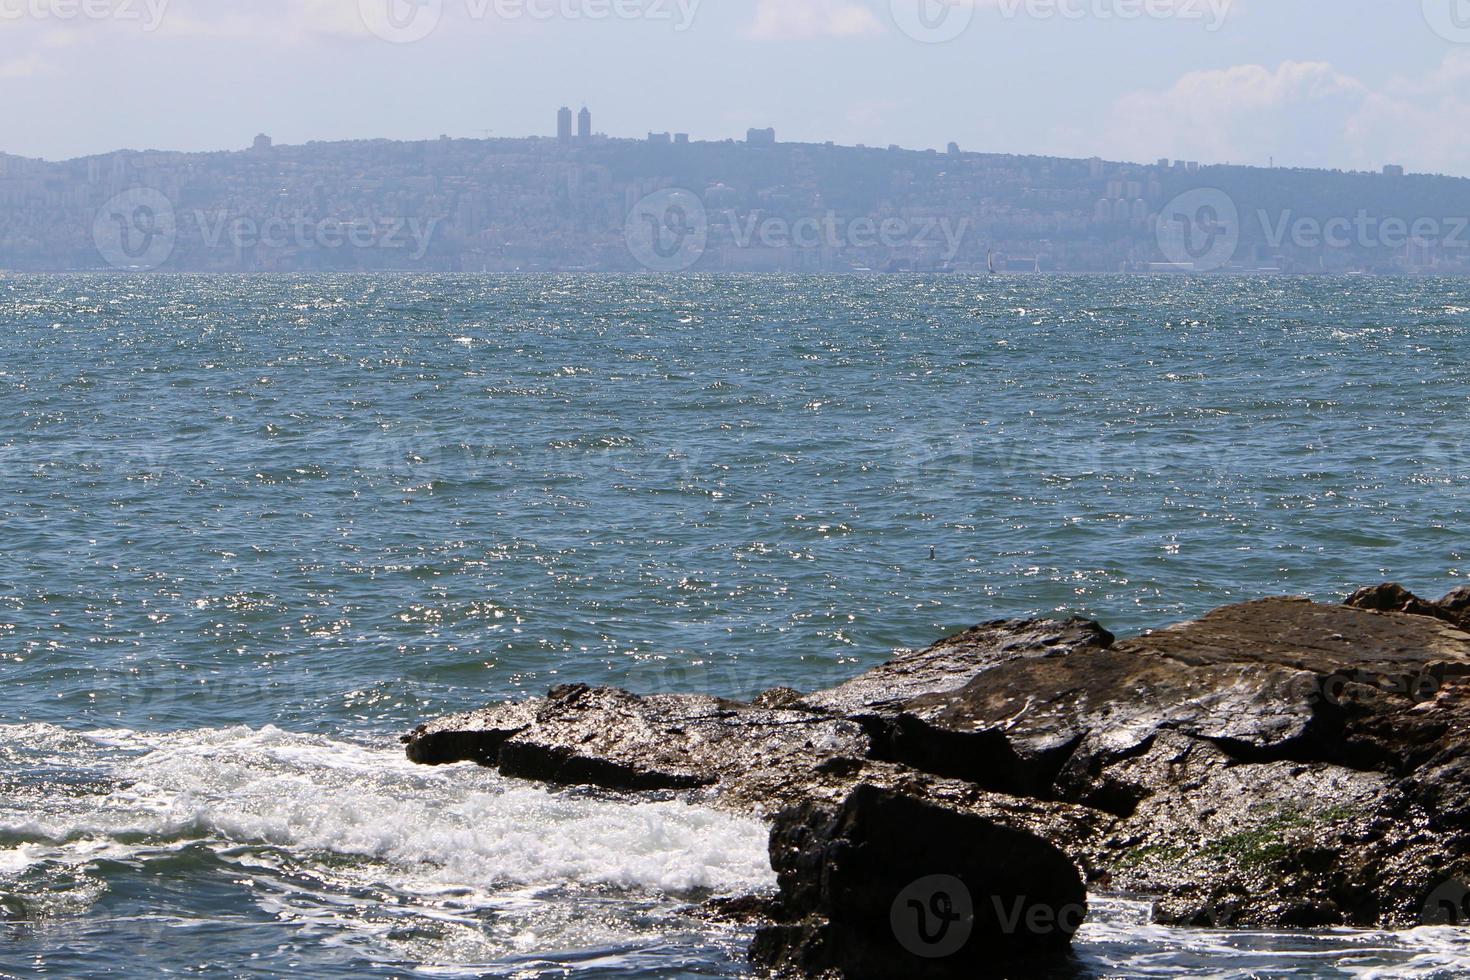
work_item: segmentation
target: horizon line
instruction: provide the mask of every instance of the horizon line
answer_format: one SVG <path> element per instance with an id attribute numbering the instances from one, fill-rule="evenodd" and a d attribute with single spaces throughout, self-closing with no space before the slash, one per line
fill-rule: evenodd
<path id="1" fill-rule="evenodd" d="M 453 136 L 446 134 L 430 138 L 406 139 L 387 137 L 362 137 L 308 141 L 304 143 L 272 143 L 268 150 L 361 143 L 385 143 L 409 145 L 445 142 L 540 142 L 563 143 L 557 135 L 538 134 L 519 136 Z M 60 165 L 125 154 L 164 154 L 191 156 L 258 153 L 260 148 L 246 146 L 235 148 L 188 150 L 122 147 L 97 153 L 59 159 L 29 157 L 0 150 L 0 156 L 50 165 Z M 1199 169 L 1233 169 L 1375 176 L 1384 176 L 1383 170 L 1359 170 L 1342 168 L 1281 166 L 1244 163 L 1188 161 Z M 1096 155 L 1084 156 L 959 149 L 958 156 L 1005 157 L 1082 162 L 1099 160 L 1104 163 L 1152 169 L 1160 167 L 1158 161 L 1147 163 L 1136 160 L 1112 160 Z M 910 153 L 943 156 L 953 155 L 947 150 L 903 147 L 898 145 L 840 144 L 833 141 L 816 142 L 793 140 L 750 147 L 765 150 L 780 146 Z M 619 136 L 597 133 L 592 136 L 592 142 L 648 144 L 648 138 Z M 690 139 L 686 145 L 750 145 L 748 141 L 733 137 L 721 139 Z M 1451 180 L 1470 180 L 1470 176 L 1430 172 L 1405 171 L 1401 175 Z M 590 142 L 577 137 L 567 146 L 585 146 Z M 649 135 L 672 135 L 673 131 L 649 131 Z M 1170 169 L 1186 161 L 1170 159 Z"/>

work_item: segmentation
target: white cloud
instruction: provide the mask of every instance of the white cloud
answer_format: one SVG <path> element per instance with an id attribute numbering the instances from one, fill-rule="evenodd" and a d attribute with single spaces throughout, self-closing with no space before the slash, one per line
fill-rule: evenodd
<path id="1" fill-rule="evenodd" d="M 29 77 L 38 73 L 45 66 L 39 55 L 33 54 L 27 56 L 8 60 L 0 61 L 0 79 L 9 79 Z"/>
<path id="2" fill-rule="evenodd" d="M 1344 138 L 1354 151 L 1354 164 L 1369 167 L 1388 162 L 1407 164 L 1413 170 L 1470 174 L 1470 51 L 1453 50 L 1440 64 L 1422 78 L 1401 78 L 1393 80 L 1380 91 L 1370 93 L 1344 124 Z"/>
<path id="3" fill-rule="evenodd" d="M 1332 119 L 1338 126 L 1362 101 L 1368 93 L 1364 84 L 1323 62 L 1286 62 L 1274 69 L 1252 64 L 1187 73 L 1165 90 L 1132 93 L 1119 99 L 1103 117 L 1103 130 L 1092 135 L 1101 153 L 1133 159 L 1152 159 L 1160 155 L 1204 161 L 1265 163 L 1272 155 L 1286 161 L 1321 120 Z M 1321 140 L 1321 134 L 1313 132 L 1312 139 Z"/>
<path id="4" fill-rule="evenodd" d="M 34 31 L 26 36 L 8 32 L 4 39 L 25 52 L 13 55 L 0 50 L 0 79 L 27 78 L 45 74 L 54 74 L 58 69 L 58 61 L 53 52 L 77 44 L 78 34 L 73 30 L 42 22 L 33 24 Z"/>
<path id="5" fill-rule="evenodd" d="M 768 40 L 805 39 L 819 37 L 850 37 L 881 33 L 883 28 L 870 8 L 853 0 L 758 0 L 754 21 L 747 33 L 751 37 Z"/>
<path id="6" fill-rule="evenodd" d="M 1188 73 L 1163 90 L 1136 92 L 1118 99 L 1095 127 L 1075 128 L 1053 134 L 1071 148 L 1123 159 L 1148 160 L 1164 156 L 1214 162 L 1290 165 L 1376 169 L 1387 163 L 1400 163 L 1415 171 L 1470 174 L 1470 51 L 1457 49 L 1419 75 L 1401 75 L 1375 86 L 1323 62 L 1285 62 L 1274 68 L 1253 64 Z"/>

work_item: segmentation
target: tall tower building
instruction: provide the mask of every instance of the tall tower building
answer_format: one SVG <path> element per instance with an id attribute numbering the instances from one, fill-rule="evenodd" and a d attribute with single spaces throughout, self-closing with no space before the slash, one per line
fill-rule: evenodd
<path id="1" fill-rule="evenodd" d="M 584 106 L 581 110 L 578 116 L 578 138 L 582 141 L 587 141 L 591 139 L 592 133 L 592 117 L 589 109 Z"/>
<path id="2" fill-rule="evenodd" d="M 557 133 L 559 141 L 567 144 L 571 141 L 573 133 L 573 114 L 569 107 L 564 106 L 559 110 L 557 120 Z"/>

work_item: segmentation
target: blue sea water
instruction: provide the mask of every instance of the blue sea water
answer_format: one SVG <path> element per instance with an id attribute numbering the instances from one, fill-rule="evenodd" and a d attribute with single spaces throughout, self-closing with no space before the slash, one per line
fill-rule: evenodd
<path id="1" fill-rule="evenodd" d="M 815 689 L 982 619 L 1084 613 L 1123 635 L 1262 594 L 1295 593 L 1335 600 L 1358 585 L 1394 578 L 1432 595 L 1464 582 L 1470 481 L 1470 283 L 1454 280 L 951 277 L 656 278 L 342 277 L 7 277 L 0 293 L 0 976 L 141 974 L 677 977 L 742 975 L 745 932 L 686 914 L 704 896 L 771 886 L 760 825 L 672 800 L 642 801 L 514 783 L 474 768 L 422 770 L 405 763 L 395 737 L 426 717 L 575 681 L 748 696 L 776 684 Z M 1148 926 L 1146 901 L 1101 899 L 1076 946 L 1081 976 L 1454 976 L 1470 969 L 1470 944 L 1458 929 L 1255 935 Z"/>

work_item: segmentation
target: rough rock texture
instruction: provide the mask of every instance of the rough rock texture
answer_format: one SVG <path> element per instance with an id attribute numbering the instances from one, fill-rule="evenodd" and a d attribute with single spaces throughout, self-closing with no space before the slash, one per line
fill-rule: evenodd
<path id="1" fill-rule="evenodd" d="M 806 711 L 764 707 L 697 695 L 636 696 L 624 691 L 571 685 L 556 688 L 544 699 L 439 720 L 416 731 L 409 742 L 409 758 L 427 764 L 473 761 L 498 767 L 505 775 L 566 784 L 584 784 L 624 790 L 667 790 L 717 788 L 727 805 L 753 809 L 778 809 L 807 799 L 829 781 L 847 788 L 869 754 L 869 743 L 859 723 Z"/>
<path id="2" fill-rule="evenodd" d="M 1401 612 L 1438 618 L 1461 628 L 1470 627 L 1470 586 L 1461 586 L 1434 603 L 1421 599 L 1398 584 L 1388 583 L 1359 590 L 1347 599 L 1346 606 L 1384 612 Z"/>
<path id="3" fill-rule="evenodd" d="M 995 819 L 924 802 L 903 793 L 862 786 L 835 808 L 808 803 L 776 817 L 771 840 L 771 859 L 780 881 L 777 922 L 761 929 L 752 946 L 752 960 L 778 973 L 803 975 L 837 974 L 855 980 L 889 980 L 894 977 L 1003 976 L 1003 963 L 1023 956 L 1032 967 L 1036 956 L 1064 952 L 1086 913 L 1086 889 L 1074 865 L 1060 850 L 1039 837 Z"/>
<path id="4" fill-rule="evenodd" d="M 799 702 L 810 709 L 855 718 L 893 719 L 902 713 L 905 704 L 913 698 L 959 690 L 982 671 L 1016 660 L 1061 657 L 1081 650 L 1104 649 L 1113 644 L 1115 637 L 1093 621 L 1074 619 L 1063 622 L 1044 620 L 1002 620 L 989 622 L 942 640 L 925 650 L 911 651 L 834 688 L 802 697 Z"/>
<path id="5" fill-rule="evenodd" d="M 409 735 L 409 755 L 422 763 L 473 761 L 516 775 L 621 789 L 682 790 L 719 805 L 768 815 L 795 807 L 829 815 L 862 786 L 1050 842 L 1076 861 L 1093 887 L 1156 895 L 1160 921 L 1251 926 L 1343 924 L 1397 926 L 1417 923 L 1427 894 L 1470 871 L 1470 630 L 1470 588 L 1431 603 L 1388 584 L 1357 593 L 1342 607 L 1278 597 L 1221 608 L 1199 619 L 1120 641 L 1091 621 L 991 622 L 885 664 L 833 689 L 805 694 L 777 688 L 749 704 L 698 696 L 637 696 L 619 691 L 561 687 L 545 699 L 443 719 Z M 809 909 L 781 935 L 806 937 L 767 960 L 803 963 L 828 932 L 803 932 Z"/>
<path id="6" fill-rule="evenodd" d="M 1166 922 L 1288 926 L 1415 924 L 1429 891 L 1466 871 L 1467 842 L 1444 829 L 1469 817 L 1451 775 L 1464 765 L 1464 743 L 1443 716 L 1467 717 L 1448 706 L 1461 703 L 1470 666 L 1470 637 L 1431 617 L 1319 605 L 1296 599 L 1272 599 L 1220 609 L 1199 620 L 1117 644 L 1095 663 L 1074 665 L 1089 680 L 1073 687 L 1039 676 L 993 676 L 984 693 L 963 705 L 964 720 L 1003 716 L 996 691 L 1033 699 L 1025 719 L 1011 723 L 1008 735 L 1020 747 L 1069 733 L 1077 744 L 1044 794 L 1112 812 L 1119 817 L 1110 836 L 1085 864 L 1102 870 L 1097 886 L 1161 896 L 1155 917 Z"/>
<path id="7" fill-rule="evenodd" d="M 987 667 L 1020 657 L 1056 655 L 1113 640 L 1095 624 L 1003 621 L 976 628 L 924 651 L 907 655 L 847 685 L 805 698 L 793 691 L 776 688 L 749 704 L 699 695 L 635 695 L 620 690 L 571 685 L 554 688 L 546 698 L 442 718 L 419 727 L 405 739 L 410 760 L 431 765 L 470 761 L 499 768 L 504 775 L 625 790 L 707 789 L 721 805 L 768 814 L 809 800 L 839 801 L 860 781 L 882 785 L 915 775 L 945 775 L 934 770 L 898 765 L 874 745 L 870 731 L 885 732 L 880 719 L 915 693 L 965 683 Z"/>
<path id="8" fill-rule="evenodd" d="M 1358 710 L 1394 713 L 1452 676 L 1470 672 L 1470 637 L 1431 619 L 1414 616 L 1389 616 L 1283 597 L 1223 608 L 1200 619 L 1101 649 L 1084 649 L 1063 657 L 1014 660 L 986 670 L 961 689 L 909 699 L 896 721 L 897 741 L 907 738 L 916 747 L 894 753 L 903 761 L 1005 792 L 1070 799 L 1126 815 L 1137 800 L 1112 797 L 1102 770 L 1112 761 L 1142 752 L 1160 730 L 1174 731 L 1223 746 L 1242 762 L 1294 758 L 1351 764 L 1377 762 L 1422 751 L 1404 728 L 1350 731 L 1348 721 Z"/>

